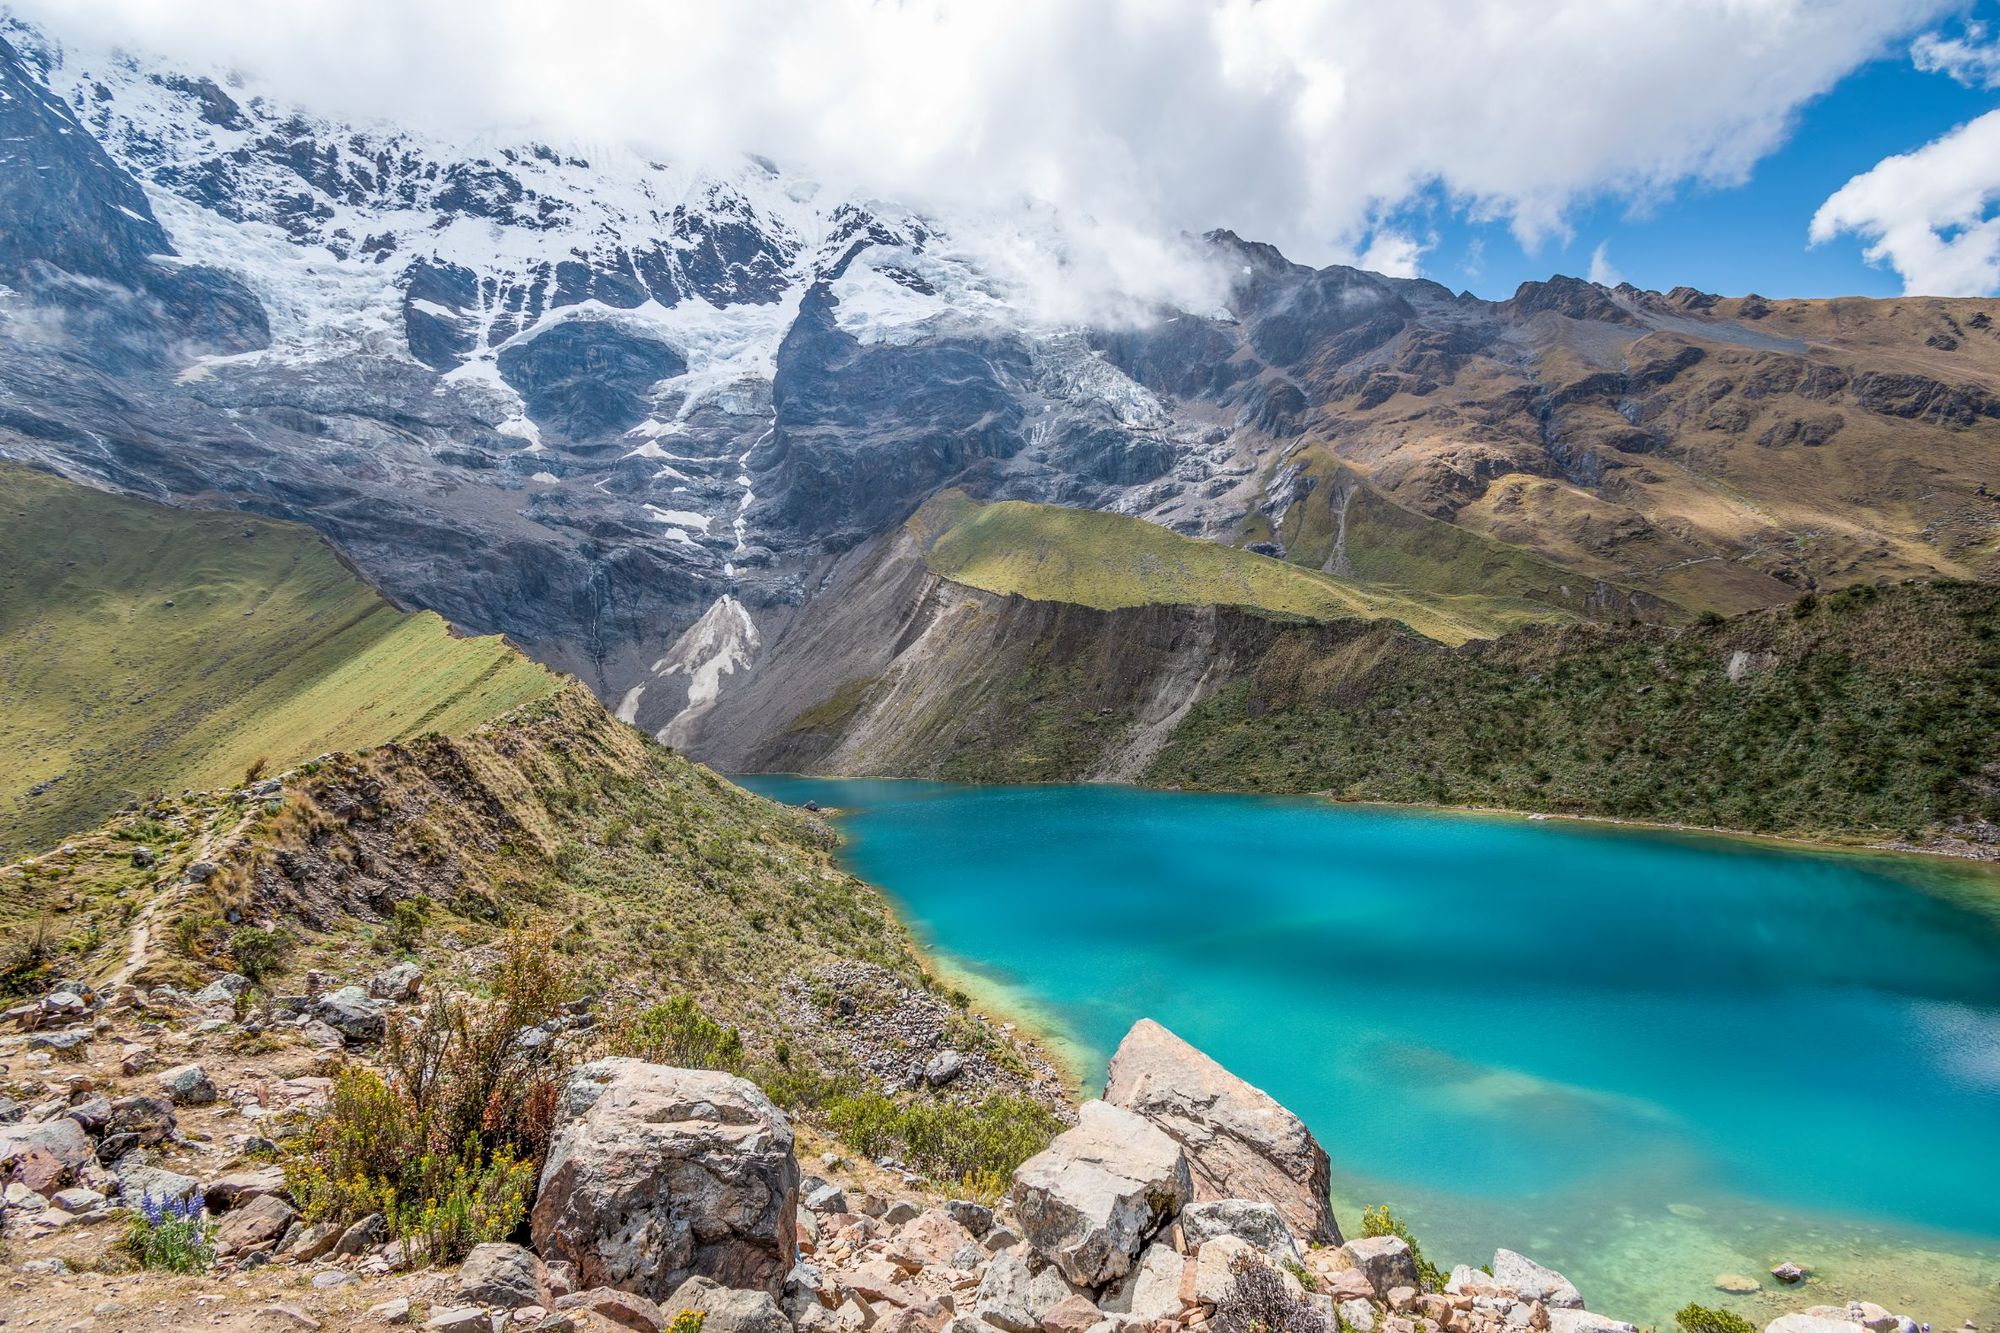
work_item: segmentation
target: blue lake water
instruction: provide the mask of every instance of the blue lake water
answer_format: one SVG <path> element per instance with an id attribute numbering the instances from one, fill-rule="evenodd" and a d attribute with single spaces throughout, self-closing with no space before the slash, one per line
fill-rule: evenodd
<path id="1" fill-rule="evenodd" d="M 746 784 L 777 799 L 837 807 L 850 869 L 887 890 L 917 933 L 970 982 L 1062 1038 L 1088 1087 L 1135 1018 L 1155 1017 L 1300 1113 L 1331 1152 L 1343 1219 L 1368 1202 L 1391 1201 L 1439 1260 L 1480 1263 L 1505 1244 L 1564 1268 L 1598 1309 L 1652 1323 L 1692 1298 L 1763 1315 L 1804 1299 L 1718 1296 L 1714 1277 L 1797 1258 L 1823 1275 L 1809 1296 L 1864 1295 L 1941 1324 L 2000 1316 L 2000 881 L 1967 867 L 1571 824 L 1099 786 L 1018 788 L 757 776 Z"/>

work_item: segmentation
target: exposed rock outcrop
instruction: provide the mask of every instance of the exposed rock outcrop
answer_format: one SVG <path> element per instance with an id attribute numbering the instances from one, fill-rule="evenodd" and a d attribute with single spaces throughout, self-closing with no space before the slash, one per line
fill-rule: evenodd
<path id="1" fill-rule="evenodd" d="M 1125 1275 L 1146 1241 L 1190 1200 L 1192 1187 L 1187 1156 L 1173 1139 L 1141 1117 L 1103 1101 L 1083 1105 L 1077 1126 L 1058 1136 L 1048 1149 L 1025 1162 L 1015 1174 L 1013 1201 L 1029 1244 L 1074 1283 L 1095 1288 Z"/>
<path id="2" fill-rule="evenodd" d="M 1311 1244 L 1339 1244 L 1342 1237 L 1330 1203 L 1330 1164 L 1326 1153 L 1303 1123 L 1267 1094 L 1234 1075 L 1158 1023 L 1144 1018 L 1129 1031 L 1111 1060 L 1105 1100 L 1139 1114 L 1168 1133 L 1187 1151 L 1196 1200 L 1253 1199 L 1273 1204 L 1298 1240 Z"/>
<path id="3" fill-rule="evenodd" d="M 609 1058 L 580 1067 L 566 1086 L 532 1216 L 534 1245 L 544 1259 L 573 1263 L 584 1285 L 629 1289 L 656 1301 L 668 1299 L 688 1277 L 700 1275 L 737 1288 L 762 1288 L 777 1296 L 794 1259 L 799 1178 L 790 1125 L 756 1086 L 726 1073 L 675 1069 L 624 1058 Z"/>

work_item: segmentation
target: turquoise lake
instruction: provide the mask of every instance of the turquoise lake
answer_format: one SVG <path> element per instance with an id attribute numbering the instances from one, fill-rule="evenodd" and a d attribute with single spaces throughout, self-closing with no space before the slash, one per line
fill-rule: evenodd
<path id="1" fill-rule="evenodd" d="M 983 997 L 1060 1039 L 1093 1092 L 1112 1047 L 1135 1018 L 1153 1016 L 1301 1114 L 1331 1152 L 1344 1224 L 1366 1203 L 1390 1201 L 1439 1261 L 1483 1263 L 1502 1244 L 1564 1269 L 1603 1312 L 1652 1323 L 1693 1299 L 1760 1317 L 1810 1302 L 1770 1292 L 1769 1266 L 1793 1258 L 1821 1275 L 1806 1297 L 1865 1296 L 1945 1327 L 2000 1316 L 2000 880 L 1973 868 L 1588 825 L 1101 786 L 1017 788 L 755 776 L 745 784 L 779 800 L 837 808 L 850 869 L 887 890 L 912 928 Z M 1711 1287 L 1723 1272 L 1763 1278 L 1764 1294 L 1725 1298 Z"/>

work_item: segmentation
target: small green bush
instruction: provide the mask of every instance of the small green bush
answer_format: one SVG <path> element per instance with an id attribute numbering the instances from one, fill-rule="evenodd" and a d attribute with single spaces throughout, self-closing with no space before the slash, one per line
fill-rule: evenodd
<path id="1" fill-rule="evenodd" d="M 825 1104 L 825 1117 L 836 1135 L 858 1152 L 871 1157 L 891 1154 L 933 1177 L 979 1183 L 1009 1176 L 1024 1160 L 1045 1148 L 1063 1126 L 1049 1108 L 1029 1097 L 996 1092 L 977 1104 L 940 1101 L 900 1102 L 877 1092 L 836 1094 Z"/>
<path id="2" fill-rule="evenodd" d="M 744 1056 L 739 1030 L 713 1020 L 687 995 L 677 995 L 661 1004 L 651 1006 L 620 1026 L 613 1040 L 613 1048 L 621 1054 L 678 1067 L 741 1072 Z"/>
<path id="3" fill-rule="evenodd" d="M 236 971 L 253 982 L 259 982 L 279 970 L 290 947 L 290 940 L 281 932 L 254 927 L 242 927 L 232 933 L 228 947 Z"/>
<path id="4" fill-rule="evenodd" d="M 1732 1312 L 1690 1303 L 1677 1312 L 1674 1320 L 1685 1333 L 1756 1333 L 1756 1326 L 1749 1320 Z"/>

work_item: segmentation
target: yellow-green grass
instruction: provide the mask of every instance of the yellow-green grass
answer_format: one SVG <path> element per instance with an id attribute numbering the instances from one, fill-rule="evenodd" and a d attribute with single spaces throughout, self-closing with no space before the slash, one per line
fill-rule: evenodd
<path id="1" fill-rule="evenodd" d="M 557 679 L 498 638 L 460 638 L 435 614 L 401 612 L 351 572 L 321 538 L 302 526 L 242 514 L 176 510 L 83 487 L 43 473 L 0 464 L 0 853 L 26 851 L 100 822 L 108 812 L 144 794 L 235 782 L 261 757 L 276 769 L 327 751 L 361 747 L 431 731 L 459 733 L 556 688 Z"/>
<path id="2" fill-rule="evenodd" d="M 1531 624 L 1589 619 L 1619 621 L 1632 618 L 1634 608 L 1629 589 L 1578 569 L 1565 569 L 1490 536 L 1405 509 L 1381 495 L 1322 446 L 1301 453 L 1298 473 L 1312 483 L 1308 492 L 1286 509 L 1278 532 L 1291 562 L 1340 572 L 1362 586 L 1384 588 L 1452 611 L 1465 620 L 1489 624 L 1505 632 Z M 1685 614 L 1662 597 L 1641 598 L 1647 619 L 1685 619 Z M 1243 541 L 1270 537 L 1266 521 L 1261 532 L 1246 522 Z"/>
<path id="3" fill-rule="evenodd" d="M 1496 635 L 1510 626 L 1478 598 L 1461 605 L 1435 605 L 1394 590 L 1372 588 L 1230 546 L 1189 537 L 1131 516 L 1016 501 L 982 504 L 955 490 L 935 496 L 910 520 L 910 531 L 924 548 L 927 566 L 947 579 L 990 592 L 1110 610 L 1147 605 L 1231 605 L 1318 621 L 1352 618 L 1396 620 L 1448 645 Z"/>

